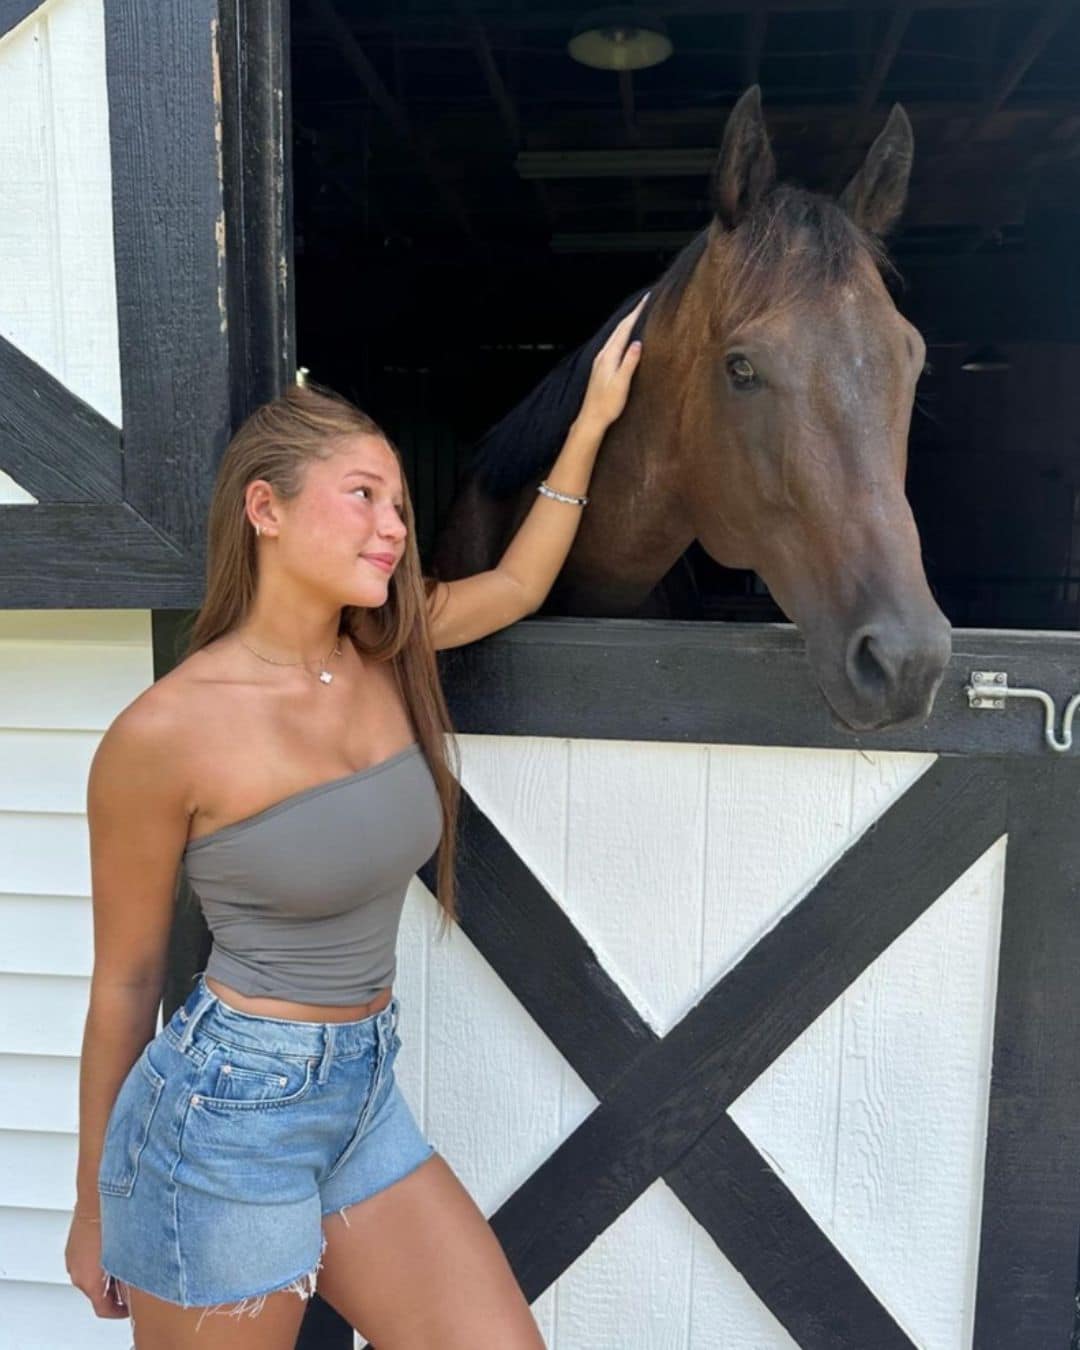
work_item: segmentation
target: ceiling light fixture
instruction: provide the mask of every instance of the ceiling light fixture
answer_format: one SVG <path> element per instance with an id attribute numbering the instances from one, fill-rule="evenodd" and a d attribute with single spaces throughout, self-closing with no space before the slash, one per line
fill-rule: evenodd
<path id="1" fill-rule="evenodd" d="M 663 20 L 634 6 L 601 9 L 588 13 L 576 24 L 567 48 L 571 57 L 582 64 L 597 69 L 623 71 L 643 69 L 661 63 L 672 54 L 673 47 Z"/>

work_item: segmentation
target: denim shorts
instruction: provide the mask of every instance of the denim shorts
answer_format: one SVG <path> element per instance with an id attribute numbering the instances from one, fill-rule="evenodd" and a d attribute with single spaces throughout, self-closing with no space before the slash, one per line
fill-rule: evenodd
<path id="1" fill-rule="evenodd" d="M 411 1172 L 433 1154 L 396 1082 L 393 1065 L 400 1047 L 397 995 L 378 1013 L 350 1022 L 313 1022 L 252 1015 L 233 1008 L 215 996 L 200 973 L 188 998 L 143 1050 L 124 1080 L 108 1117 L 97 1181 L 101 1204 L 102 1264 L 107 1288 L 111 1279 L 187 1307 L 252 1300 L 257 1313 L 266 1295 L 284 1288 L 310 1298 L 325 1245 L 323 1218 L 365 1199 Z"/>

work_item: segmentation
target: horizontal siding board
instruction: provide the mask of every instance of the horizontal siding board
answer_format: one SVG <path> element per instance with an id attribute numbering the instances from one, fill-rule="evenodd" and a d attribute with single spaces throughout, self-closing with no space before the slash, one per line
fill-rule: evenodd
<path id="1" fill-rule="evenodd" d="M 0 974 L 0 1051 L 11 1054 L 79 1057 L 89 994 L 88 979 L 58 976 Z"/>
<path id="2" fill-rule="evenodd" d="M 91 900 L 82 896 L 29 896 L 0 894 L 0 973 L 28 976 L 39 975 L 56 975 L 89 978 L 92 966 L 93 920 Z"/>
<path id="3" fill-rule="evenodd" d="M 0 893 L 65 897 L 89 896 L 91 889 L 90 865 L 86 815 L 81 813 L 26 813 L 7 811 L 0 813 L 0 857 L 4 860 L 0 872 Z"/>
<path id="4" fill-rule="evenodd" d="M 0 644 L 0 737 L 3 727 L 15 729 L 72 730 L 104 730 L 120 710 L 153 681 L 151 649 L 108 643 L 45 644 L 11 641 Z"/>
<path id="5" fill-rule="evenodd" d="M 7 1350 L 129 1350 L 132 1344 L 130 1320 L 126 1317 L 118 1319 L 97 1318 L 86 1296 L 72 1284 L 11 1282 L 0 1285 L 0 1299 Z M 42 1328 L 48 1329 L 46 1338 Z"/>
<path id="6" fill-rule="evenodd" d="M 101 738 L 99 730 L 19 729 L 0 727 L 0 812 L 43 812 L 80 813 L 85 811 L 87 777 L 91 761 Z"/>
<path id="7" fill-rule="evenodd" d="M 76 1134 L 78 1129 L 78 1084 L 80 1061 L 78 1055 L 63 1056 L 5 1052 L 0 1054 L 0 1130 L 40 1131 L 44 1133 Z"/>
<path id="8" fill-rule="evenodd" d="M 0 1132 L 0 1209 L 30 1209 L 70 1213 L 75 1203 L 75 1174 L 77 1159 L 77 1138 L 74 1133 L 4 1130 Z"/>
<path id="9" fill-rule="evenodd" d="M 40 1283 L 63 1284 L 71 1282 L 63 1263 L 63 1252 L 71 1219 L 70 1212 L 42 1207 L 0 1206 L 0 1276 L 5 1281 L 32 1281 Z M 31 1345 L 30 1350 L 47 1350 L 47 1344 L 38 1343 Z M 0 1284 L 0 1300 L 6 1296 L 7 1284 Z"/>

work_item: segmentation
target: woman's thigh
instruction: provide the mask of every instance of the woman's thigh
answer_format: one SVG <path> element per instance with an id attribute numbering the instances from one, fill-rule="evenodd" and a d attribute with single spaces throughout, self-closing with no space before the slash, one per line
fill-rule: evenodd
<path id="1" fill-rule="evenodd" d="M 406 1176 L 356 1204 L 323 1217 L 325 1240 L 317 1292 L 379 1350 L 517 1350 L 543 1350 L 544 1341 L 498 1240 L 482 1212 L 444 1159 L 436 1152 Z"/>
<path id="2" fill-rule="evenodd" d="M 180 1306 L 128 1285 L 126 1291 L 135 1350 L 293 1350 L 307 1303 L 293 1291 L 280 1291 L 266 1295 L 255 1311 L 250 1299 L 205 1308 Z"/>

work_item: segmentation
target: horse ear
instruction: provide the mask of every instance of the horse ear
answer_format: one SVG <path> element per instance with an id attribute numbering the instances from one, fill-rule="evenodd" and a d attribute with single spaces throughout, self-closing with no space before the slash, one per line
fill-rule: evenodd
<path id="1" fill-rule="evenodd" d="M 863 164 L 840 196 L 840 204 L 857 225 L 877 235 L 885 234 L 901 215 L 906 199 L 914 149 L 914 139 L 910 121 L 902 106 L 898 103 L 893 106 L 885 126 L 869 149 Z"/>
<path id="2" fill-rule="evenodd" d="M 711 196 L 714 214 L 724 227 L 733 228 L 771 186 L 775 177 L 775 164 L 762 111 L 760 86 L 755 84 L 744 92 L 734 106 L 726 123 L 720 152 L 712 175 Z"/>

